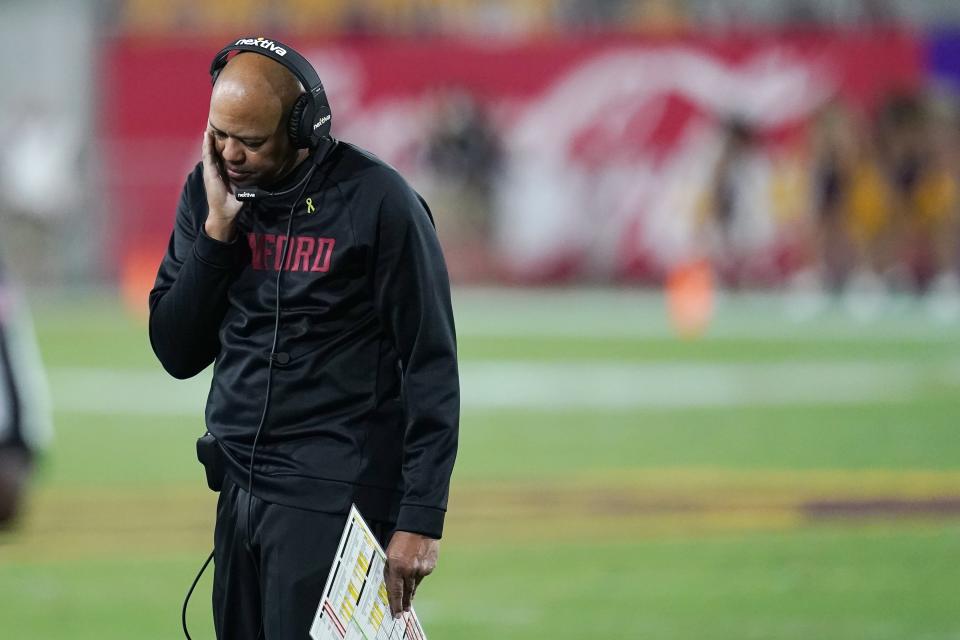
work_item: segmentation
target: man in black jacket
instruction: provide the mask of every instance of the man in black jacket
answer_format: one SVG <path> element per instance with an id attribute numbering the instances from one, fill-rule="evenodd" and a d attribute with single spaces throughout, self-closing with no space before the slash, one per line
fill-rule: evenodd
<path id="1" fill-rule="evenodd" d="M 214 374 L 206 409 L 206 424 L 223 454 L 226 473 L 218 504 L 215 538 L 214 617 L 219 638 L 269 638 L 306 638 L 351 503 L 355 503 L 387 548 L 387 588 L 393 615 L 408 607 L 418 583 L 435 568 L 457 442 L 459 391 L 454 328 L 447 273 L 430 214 L 424 202 L 391 167 L 354 146 L 325 137 L 312 147 L 298 148 L 290 120 L 299 116 L 300 83 L 271 49 L 253 47 L 231 58 L 216 76 L 200 162 L 187 179 L 179 203 L 172 237 L 150 297 L 150 338 L 155 352 L 167 371 L 179 379 L 193 376 L 214 362 Z M 242 204 L 234 196 L 252 192 L 252 186 L 268 189 L 274 196 Z"/>

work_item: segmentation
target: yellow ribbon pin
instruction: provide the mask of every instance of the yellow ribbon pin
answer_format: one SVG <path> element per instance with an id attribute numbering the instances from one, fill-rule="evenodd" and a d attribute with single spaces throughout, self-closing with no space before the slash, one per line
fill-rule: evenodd
<path id="1" fill-rule="evenodd" d="M 311 198 L 306 198 L 305 201 L 307 208 L 307 213 L 310 214 L 315 213 L 315 208 Z"/>

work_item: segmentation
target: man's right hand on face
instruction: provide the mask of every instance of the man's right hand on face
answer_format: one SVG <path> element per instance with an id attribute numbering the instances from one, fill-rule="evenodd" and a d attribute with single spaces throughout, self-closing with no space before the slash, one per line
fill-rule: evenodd
<path id="1" fill-rule="evenodd" d="M 205 232 L 212 238 L 224 242 L 231 242 L 235 237 L 236 233 L 234 221 L 243 204 L 235 198 L 222 169 L 221 164 L 217 155 L 213 133 L 208 129 L 204 134 L 202 150 L 203 177 L 209 211 L 204 227 Z"/>

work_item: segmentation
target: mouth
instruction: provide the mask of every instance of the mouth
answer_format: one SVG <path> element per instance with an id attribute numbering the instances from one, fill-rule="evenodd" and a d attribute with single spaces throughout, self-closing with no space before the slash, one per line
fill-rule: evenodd
<path id="1" fill-rule="evenodd" d="M 227 166 L 226 172 L 229 179 L 233 182 L 238 184 L 250 180 L 252 174 L 249 172 L 244 172 L 236 171 L 228 167 Z"/>

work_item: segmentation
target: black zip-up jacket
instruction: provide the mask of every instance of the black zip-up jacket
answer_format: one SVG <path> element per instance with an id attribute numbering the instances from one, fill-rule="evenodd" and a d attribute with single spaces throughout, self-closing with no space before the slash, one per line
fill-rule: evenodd
<path id="1" fill-rule="evenodd" d="M 459 391 L 454 324 L 447 271 L 427 205 L 393 168 L 354 146 L 340 141 L 312 174 L 302 198 L 294 202 L 299 191 L 246 205 L 237 217 L 238 239 L 230 243 L 217 242 L 202 230 L 208 211 L 200 163 L 188 177 L 180 198 L 174 230 L 150 297 L 150 340 L 164 368 L 176 378 L 189 378 L 215 362 L 205 421 L 226 454 L 228 476 L 246 488 L 251 449 L 263 407 L 275 320 L 276 283 L 291 206 L 295 212 L 280 288 L 280 322 L 268 416 L 256 448 L 253 493 L 266 501 L 319 511 L 346 512 L 354 501 L 367 518 L 395 522 L 397 529 L 440 538 L 458 437 Z M 303 180 L 313 159 L 304 162 L 274 190 L 279 192 Z"/>

